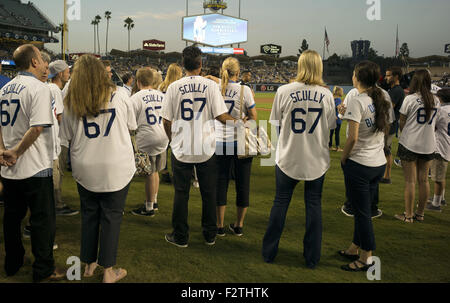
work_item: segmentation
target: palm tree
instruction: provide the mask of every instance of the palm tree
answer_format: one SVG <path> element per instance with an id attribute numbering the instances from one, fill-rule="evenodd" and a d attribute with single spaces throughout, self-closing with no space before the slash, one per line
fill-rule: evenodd
<path id="1" fill-rule="evenodd" d="M 124 20 L 125 24 L 124 27 L 127 28 L 128 32 L 128 52 L 130 52 L 130 32 L 132 28 L 133 30 L 134 26 L 134 22 L 129 16 L 128 18 Z"/>
<path id="2" fill-rule="evenodd" d="M 61 59 L 62 57 L 64 52 L 63 47 L 64 49 L 64 23 L 60 23 L 58 26 L 58 28 L 61 32 Z"/>
<path id="3" fill-rule="evenodd" d="M 111 18 L 111 12 L 109 11 L 105 11 L 105 18 L 107 21 L 106 39 L 106 55 L 108 55 L 108 39 L 109 25 L 109 21 Z"/>
<path id="4" fill-rule="evenodd" d="M 97 24 L 97 33 L 98 49 L 98 53 L 99 55 L 101 51 L 100 50 L 100 46 L 99 31 L 99 24 L 101 19 L 102 19 L 100 15 L 96 15 L 98 16 L 95 16 L 95 20 L 97 21 L 96 26 Z"/>
<path id="5" fill-rule="evenodd" d="M 95 19 L 91 21 L 91 25 L 95 26 L 94 27 L 94 55 L 96 52 L 96 45 L 97 47 L 96 38 L 96 28 L 97 22 Z"/>

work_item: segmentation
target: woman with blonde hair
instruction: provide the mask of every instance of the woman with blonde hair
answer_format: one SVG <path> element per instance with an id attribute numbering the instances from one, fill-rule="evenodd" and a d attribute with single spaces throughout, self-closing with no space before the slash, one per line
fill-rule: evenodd
<path id="1" fill-rule="evenodd" d="M 159 85 L 158 90 L 159 90 L 164 93 L 166 92 L 170 84 L 182 78 L 182 71 L 181 67 L 177 64 L 173 63 L 169 65 L 166 76 L 163 82 Z"/>
<path id="2" fill-rule="evenodd" d="M 217 186 L 217 214 L 218 236 L 225 236 L 224 219 L 227 202 L 227 194 L 231 168 L 233 163 L 235 168 L 235 179 L 236 195 L 237 217 L 235 222 L 229 225 L 229 230 L 234 234 L 238 236 L 243 236 L 243 226 L 244 220 L 249 204 L 250 177 L 251 173 L 252 157 L 243 159 L 238 159 L 237 146 L 237 136 L 235 126 L 227 126 L 217 121 L 215 122 L 216 138 L 216 152 L 218 169 Z M 252 120 L 256 121 L 257 115 L 255 107 L 255 103 L 251 89 L 247 86 L 239 84 L 240 66 L 239 61 L 233 57 L 229 57 L 223 62 L 222 69 L 222 75 L 220 83 L 220 89 L 223 96 L 230 115 L 236 119 Z"/>
<path id="3" fill-rule="evenodd" d="M 128 96 L 124 90 L 118 89 L 109 79 L 101 62 L 91 55 L 83 55 L 77 61 L 74 66 L 71 83 L 65 100 L 65 108 L 63 120 L 61 127 L 61 138 L 62 144 L 68 146 L 70 141 L 70 154 L 72 166 L 72 174 L 77 183 L 78 191 L 80 196 L 82 224 L 81 237 L 81 261 L 86 263 L 84 277 L 92 277 L 98 264 L 104 268 L 103 283 L 114 283 L 125 277 L 128 272 L 124 269 L 113 269 L 116 261 L 120 229 L 125 203 L 130 183 L 135 173 L 134 155 L 129 132 L 136 129 L 136 120 L 133 113 L 127 106 Z"/>
<path id="4" fill-rule="evenodd" d="M 273 206 L 271 210 L 269 222 L 263 241 L 262 254 L 265 262 L 272 263 L 277 255 L 279 243 L 284 226 L 287 212 L 294 190 L 301 179 L 305 181 L 304 199 L 306 207 L 306 230 L 304 238 L 304 255 L 307 268 L 315 268 L 320 260 L 322 233 L 321 198 L 325 174 L 330 166 L 330 156 L 328 147 L 330 130 L 336 127 L 335 105 L 333 96 L 330 90 L 326 88 L 322 78 L 323 70 L 322 59 L 316 51 L 306 50 L 300 57 L 298 63 L 298 74 L 295 82 L 280 87 L 276 93 L 269 122 L 279 128 L 279 136 L 276 154 L 276 193 Z"/>
<path id="5" fill-rule="evenodd" d="M 338 86 L 334 86 L 333 91 L 333 95 L 335 103 L 336 115 L 336 129 L 330 131 L 330 137 L 329 146 L 330 150 L 341 152 L 343 151 L 340 147 L 340 130 L 342 122 L 342 121 L 339 117 L 338 106 L 342 103 L 342 99 L 344 94 L 344 92 L 342 88 Z M 335 141 L 336 147 L 332 149 L 333 134 L 335 137 Z"/>

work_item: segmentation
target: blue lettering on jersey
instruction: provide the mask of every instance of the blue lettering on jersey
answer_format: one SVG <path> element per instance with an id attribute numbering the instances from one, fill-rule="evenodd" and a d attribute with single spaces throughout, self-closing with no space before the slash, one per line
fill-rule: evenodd
<path id="1" fill-rule="evenodd" d="M 235 96 L 239 93 L 234 90 L 230 90 L 226 89 L 225 96 L 223 97 L 231 97 L 229 98 L 234 99 L 235 97 Z"/>
<path id="2" fill-rule="evenodd" d="M 152 95 L 146 95 L 146 96 L 142 98 L 143 102 L 147 104 L 147 103 L 154 102 L 161 102 L 163 101 L 163 97 L 159 95 L 155 95 L 151 94 Z"/>
<path id="3" fill-rule="evenodd" d="M 27 87 L 25 86 L 17 83 L 13 83 L 13 84 L 6 85 L 2 90 L 3 91 L 2 96 L 3 96 L 7 94 L 20 94 L 21 91 Z"/>
<path id="4" fill-rule="evenodd" d="M 316 102 L 317 103 L 322 103 L 323 99 L 324 99 L 325 95 L 314 91 L 314 95 L 310 90 L 304 90 L 302 91 L 298 91 L 290 94 L 293 103 L 304 101 Z"/>
<path id="5" fill-rule="evenodd" d="M 374 113 L 375 112 L 375 108 L 373 104 L 369 104 L 371 105 L 368 105 L 368 108 L 371 113 Z"/>
<path id="6" fill-rule="evenodd" d="M 186 84 L 178 89 L 180 90 L 180 91 L 182 95 L 184 95 L 188 93 L 192 93 L 196 92 L 201 93 L 205 93 L 205 92 L 208 87 L 207 85 L 199 83 L 193 83 L 189 84 Z"/>
<path id="7" fill-rule="evenodd" d="M 365 118 L 365 122 L 368 128 L 371 128 L 375 126 L 374 121 L 370 118 L 366 119 Z"/>

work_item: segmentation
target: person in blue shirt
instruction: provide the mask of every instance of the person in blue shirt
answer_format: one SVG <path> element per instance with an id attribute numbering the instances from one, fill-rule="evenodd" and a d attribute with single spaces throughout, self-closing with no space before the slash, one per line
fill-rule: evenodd
<path id="1" fill-rule="evenodd" d="M 344 93 L 342 88 L 338 86 L 335 86 L 333 90 L 333 96 L 335 101 L 336 115 L 336 129 L 334 129 L 330 130 L 330 137 L 329 146 L 330 150 L 335 151 L 341 152 L 343 151 L 340 147 L 340 130 L 342 122 L 342 121 L 338 116 L 338 107 L 342 102 L 342 100 Z M 332 147 L 333 135 L 335 136 L 335 141 L 336 147 L 334 148 Z"/>
<path id="2" fill-rule="evenodd" d="M 0 89 L 10 81 L 10 79 L 8 77 L 1 75 L 2 67 L 1 63 L 0 65 Z"/>

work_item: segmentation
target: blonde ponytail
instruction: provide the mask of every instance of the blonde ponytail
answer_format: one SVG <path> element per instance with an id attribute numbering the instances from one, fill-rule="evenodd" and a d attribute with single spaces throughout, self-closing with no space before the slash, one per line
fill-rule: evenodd
<path id="1" fill-rule="evenodd" d="M 221 85 L 221 92 L 223 96 L 225 96 L 227 85 L 228 87 L 229 81 L 229 75 L 228 70 L 224 69 L 222 72 Z"/>
<path id="2" fill-rule="evenodd" d="M 222 76 L 221 91 L 223 96 L 225 96 L 227 86 L 228 86 L 230 79 L 230 77 L 234 76 L 238 76 L 240 71 L 240 66 L 239 61 L 235 58 L 231 57 L 227 57 L 229 58 L 225 59 L 222 65 Z"/>

